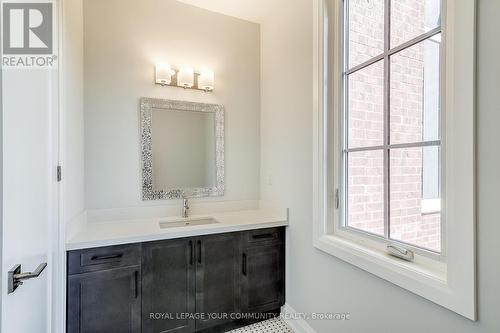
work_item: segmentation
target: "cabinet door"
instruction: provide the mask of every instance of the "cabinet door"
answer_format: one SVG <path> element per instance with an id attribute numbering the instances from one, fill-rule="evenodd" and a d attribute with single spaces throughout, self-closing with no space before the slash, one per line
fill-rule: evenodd
<path id="1" fill-rule="evenodd" d="M 189 239 L 179 239 L 143 244 L 143 261 L 142 265 L 143 275 L 142 283 L 143 297 L 143 333 L 186 333 L 195 331 L 195 323 L 193 314 L 195 313 L 195 274 L 194 241 Z"/>
<path id="2" fill-rule="evenodd" d="M 196 290 L 196 311 L 198 315 L 204 315 L 204 318 L 199 318 L 196 322 L 196 329 L 198 330 L 224 324 L 231 321 L 230 315 L 240 311 L 240 292 L 239 247 L 238 234 L 230 233 L 201 237 L 196 240 L 197 249 Z M 216 315 L 216 317 L 208 317 L 211 315 Z"/>
<path id="3" fill-rule="evenodd" d="M 67 333 L 99 333 L 120 332 L 141 333 L 141 294 L 140 285 L 141 273 L 140 266 L 134 266 L 68 276 L 68 300 Z"/>
<path id="4" fill-rule="evenodd" d="M 276 245 L 271 245 L 248 247 L 243 250 L 242 257 L 242 311 L 246 312 L 257 313 L 279 309 L 284 303 L 284 279 L 284 244 L 278 244 Z"/>

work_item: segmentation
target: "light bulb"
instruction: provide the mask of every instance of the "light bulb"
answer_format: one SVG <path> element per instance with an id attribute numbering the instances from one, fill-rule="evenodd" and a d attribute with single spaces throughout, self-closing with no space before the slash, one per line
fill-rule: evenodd
<path id="1" fill-rule="evenodd" d="M 168 85 L 171 83 L 172 69 L 170 64 L 166 63 L 157 63 L 155 67 L 155 82 L 158 84 L 164 85 Z"/>
<path id="2" fill-rule="evenodd" d="M 213 91 L 214 87 L 214 72 L 211 70 L 202 70 L 198 78 L 198 88 L 202 89 L 206 91 Z"/>
<path id="3" fill-rule="evenodd" d="M 193 87 L 194 81 L 194 71 L 192 68 L 188 67 L 182 67 L 179 71 L 177 77 L 177 82 L 178 86 L 186 88 L 190 88 Z"/>

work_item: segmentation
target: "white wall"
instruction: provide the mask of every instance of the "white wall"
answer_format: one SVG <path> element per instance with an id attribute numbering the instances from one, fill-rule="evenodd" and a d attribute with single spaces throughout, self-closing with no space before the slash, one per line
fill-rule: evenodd
<path id="1" fill-rule="evenodd" d="M 63 70 L 63 106 L 62 110 L 63 128 L 63 149 L 62 153 L 63 161 L 63 219 L 65 224 L 83 212 L 84 208 L 84 122 L 83 95 L 83 4 L 82 0 L 68 0 L 63 3 L 64 16 L 63 29 L 63 58 L 62 62 Z"/>
<path id="2" fill-rule="evenodd" d="M 60 65 L 63 71 L 61 95 L 62 103 L 61 115 L 62 125 L 61 133 L 62 137 L 62 145 L 60 153 L 61 162 L 63 169 L 62 194 L 62 225 L 59 226 L 62 238 L 59 250 L 64 252 L 64 245 L 66 237 L 70 237 L 74 229 L 69 225 L 83 220 L 85 207 L 84 168 L 84 119 L 83 94 L 83 0 L 66 0 L 62 2 L 63 18 L 62 26 L 63 38 L 62 61 Z M 52 318 L 55 332 L 63 332 L 64 328 L 65 298 L 66 290 L 59 287 L 65 285 L 66 273 L 66 267 L 65 256 L 63 256 L 58 263 L 59 272 L 55 274 L 52 281 L 55 298 L 53 305 Z"/>
<path id="3" fill-rule="evenodd" d="M 498 103 L 498 78 L 500 74 L 500 66 L 497 60 L 500 49 L 497 36 L 500 25 L 496 16 L 500 11 L 500 2 L 496 0 L 479 0 L 478 61 L 478 246 L 479 321 L 472 322 L 454 313 L 353 266 L 315 249 L 312 244 L 312 29 L 312 2 L 308 0 L 294 0 L 293 6 L 282 6 L 274 17 L 262 23 L 262 91 L 261 132 L 261 199 L 280 201 L 290 208 L 290 225 L 287 238 L 287 302 L 299 312 L 350 312 L 351 321 L 310 321 L 310 325 L 319 332 L 371 332 L 393 332 L 418 333 L 422 332 L 491 333 L 500 331 L 500 321 L 498 315 L 500 288 L 500 251 L 498 213 L 498 199 L 500 160 L 499 151 L 496 143 L 500 141 L 500 107 Z"/>
<path id="4" fill-rule="evenodd" d="M 205 200 L 238 200 L 259 199 L 260 145 L 260 28 L 257 24 L 204 10 L 171 0 L 84 0 L 85 67 L 85 159 L 86 209 L 93 209 L 165 204 L 179 204 L 175 202 L 141 202 L 141 173 L 139 155 L 139 97 L 151 97 L 223 104 L 226 110 L 226 154 L 225 158 L 226 184 L 226 195 L 222 198 L 200 199 Z M 215 72 L 215 91 L 211 94 L 198 91 L 167 87 L 154 86 L 154 63 L 167 60 L 174 65 L 188 65 L 213 68 Z"/>

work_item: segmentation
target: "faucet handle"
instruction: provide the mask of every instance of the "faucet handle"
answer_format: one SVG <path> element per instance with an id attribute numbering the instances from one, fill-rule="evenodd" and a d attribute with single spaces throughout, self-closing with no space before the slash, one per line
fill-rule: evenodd
<path id="1" fill-rule="evenodd" d="M 182 205 L 183 203 L 182 212 L 182 216 L 183 218 L 187 218 L 188 216 L 188 210 L 190 209 L 188 199 L 184 194 L 184 191 L 182 196 L 183 200 Z"/>

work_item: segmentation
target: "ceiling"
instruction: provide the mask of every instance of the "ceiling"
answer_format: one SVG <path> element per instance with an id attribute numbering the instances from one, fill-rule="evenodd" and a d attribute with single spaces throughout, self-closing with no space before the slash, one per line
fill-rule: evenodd
<path id="1" fill-rule="evenodd" d="M 261 23 L 270 15 L 274 12 L 273 10 L 281 0 L 177 0 L 177 1 L 215 12 L 254 22 Z"/>

